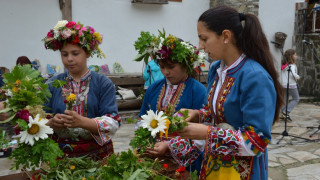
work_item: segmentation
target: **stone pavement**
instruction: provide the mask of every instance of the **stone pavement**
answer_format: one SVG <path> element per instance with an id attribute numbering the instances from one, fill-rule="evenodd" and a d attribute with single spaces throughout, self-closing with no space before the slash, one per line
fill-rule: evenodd
<path id="1" fill-rule="evenodd" d="M 271 143 L 268 147 L 269 157 L 269 179 L 276 180 L 320 180 L 320 130 L 310 138 L 309 136 L 320 127 L 320 106 L 309 103 L 299 103 L 290 114 L 292 122 L 288 122 L 286 132 L 288 132 L 288 136 L 283 136 L 285 121 L 281 120 L 275 124 L 272 130 L 273 138 Z M 301 138 L 312 139 L 309 141 Z M 283 140 L 278 141 L 283 137 Z"/>
<path id="2" fill-rule="evenodd" d="M 283 133 L 285 121 L 281 120 L 275 124 L 272 130 L 272 134 L 273 138 L 271 143 L 268 147 L 269 155 L 269 180 L 320 180 L 320 139 L 320 131 L 311 138 L 308 137 L 311 133 L 317 130 L 320 123 L 320 106 L 308 103 L 299 103 L 290 115 L 293 121 L 287 123 L 287 131 L 290 135 L 285 137 L 277 144 Z M 127 151 L 130 147 L 129 144 L 130 140 L 134 135 L 134 124 L 128 124 L 124 123 L 113 138 L 114 148 L 115 152 Z M 15 171 L 10 171 L 10 161 L 5 158 L 0 158 L 0 177 L 9 174 L 15 173 Z M 312 141 L 308 141 L 295 137 L 301 137 L 314 140 Z M 131 111 L 131 115 L 127 115 L 123 117 L 125 119 L 136 113 Z M 311 126 L 316 128 L 307 128 Z"/>

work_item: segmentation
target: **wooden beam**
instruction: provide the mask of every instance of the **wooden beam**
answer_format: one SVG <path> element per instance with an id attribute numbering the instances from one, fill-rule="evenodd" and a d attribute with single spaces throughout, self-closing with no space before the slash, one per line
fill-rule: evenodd
<path id="1" fill-rule="evenodd" d="M 60 9 L 62 13 L 62 19 L 65 20 L 71 21 L 72 19 L 72 0 L 59 0 Z"/>

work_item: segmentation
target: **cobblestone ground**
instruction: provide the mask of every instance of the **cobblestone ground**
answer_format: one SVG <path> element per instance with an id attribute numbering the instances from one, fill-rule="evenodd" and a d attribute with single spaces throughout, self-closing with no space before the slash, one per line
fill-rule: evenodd
<path id="1" fill-rule="evenodd" d="M 290 115 L 292 120 L 287 123 L 286 133 L 287 131 L 289 136 L 282 136 L 285 129 L 285 122 L 282 120 L 275 124 L 272 130 L 273 138 L 271 145 L 269 145 L 269 179 L 276 180 L 320 180 L 320 131 L 312 135 L 315 132 L 320 129 L 320 106 L 318 105 L 303 103 L 299 103 L 291 113 Z"/>

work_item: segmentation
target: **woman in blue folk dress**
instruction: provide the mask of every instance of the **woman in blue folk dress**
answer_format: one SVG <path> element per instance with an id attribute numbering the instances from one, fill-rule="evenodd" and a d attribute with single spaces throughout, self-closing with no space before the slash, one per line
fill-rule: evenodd
<path id="1" fill-rule="evenodd" d="M 200 110 L 189 110 L 189 125 L 177 133 L 183 138 L 187 138 L 197 140 L 205 140 L 205 145 L 203 147 L 204 156 L 200 173 L 200 179 L 243 180 L 251 179 L 255 180 L 259 179 L 268 180 L 268 159 L 267 146 L 271 140 L 271 129 L 274 122 L 278 119 L 282 102 L 282 91 L 274 64 L 274 60 L 270 52 L 268 43 L 257 17 L 251 14 L 246 14 L 238 13 L 235 9 L 224 6 L 220 6 L 208 10 L 201 15 L 198 21 L 198 25 L 199 47 L 207 52 L 212 59 L 216 60 L 211 66 L 208 77 L 208 85 L 207 89 L 208 97 L 206 106 Z M 188 152 L 187 150 L 190 146 L 187 141 L 184 142 L 179 139 L 172 139 L 169 146 L 179 163 L 184 164 L 189 160 L 183 154 L 193 153 L 197 152 Z M 182 143 L 185 148 L 180 148 Z"/>
<path id="2" fill-rule="evenodd" d="M 60 147 L 68 157 L 75 157 L 88 155 L 95 159 L 100 159 L 113 153 L 113 146 L 111 138 L 119 127 L 121 120 L 118 114 L 114 85 L 111 80 L 104 76 L 91 71 L 87 68 L 87 58 L 96 54 L 99 57 L 104 55 L 101 51 L 98 46 L 102 41 L 102 36 L 90 26 L 85 27 L 81 24 L 73 21 L 59 21 L 57 25 L 51 30 L 48 33 L 44 40 L 46 48 L 60 51 L 62 61 L 68 72 L 60 74 L 48 80 L 50 91 L 53 95 L 46 105 L 48 108 L 47 112 L 52 113 L 54 117 L 49 120 L 48 125 L 54 129 L 54 134 L 52 138 L 58 142 Z M 61 87 L 53 86 L 56 79 L 66 83 Z M 70 104 L 73 94 L 74 102 Z"/>

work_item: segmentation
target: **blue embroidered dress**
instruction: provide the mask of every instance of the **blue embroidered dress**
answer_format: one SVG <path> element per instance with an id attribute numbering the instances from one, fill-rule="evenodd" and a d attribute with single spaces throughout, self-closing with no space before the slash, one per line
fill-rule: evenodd
<path id="1" fill-rule="evenodd" d="M 202 108 L 205 102 L 206 96 L 206 90 L 205 86 L 198 81 L 192 78 L 188 78 L 186 81 L 179 83 L 175 88 L 167 88 L 168 84 L 165 78 L 157 81 L 150 86 L 147 90 L 144 97 L 143 103 L 141 107 L 139 117 L 145 114 L 150 108 L 154 111 L 159 110 L 164 110 L 165 106 L 169 103 L 174 106 L 176 111 L 180 110 L 181 108 L 198 109 Z M 171 93 L 170 98 L 167 92 L 166 94 L 166 89 L 173 90 L 172 95 Z"/>
<path id="2" fill-rule="evenodd" d="M 55 131 L 54 138 L 59 144 L 61 149 L 67 154 L 72 157 L 85 155 L 87 154 L 96 155 L 101 158 L 114 152 L 111 138 L 115 133 L 121 123 L 121 119 L 118 114 L 117 103 L 115 97 L 115 90 L 114 85 L 110 79 L 105 76 L 99 74 L 88 70 L 88 72 L 82 76 L 79 83 L 75 82 L 71 76 L 67 73 L 60 74 L 54 77 L 49 80 L 49 89 L 52 94 L 51 98 L 46 105 L 49 109 L 46 112 L 55 114 L 59 113 L 63 114 L 66 108 L 66 104 L 64 102 L 65 98 L 62 91 L 68 91 L 77 95 L 76 105 L 73 107 L 73 111 L 77 112 L 81 115 L 89 118 L 93 118 L 96 122 L 99 134 L 93 134 L 86 130 L 81 128 L 68 128 L 61 130 Z M 67 81 L 66 87 L 58 88 L 53 87 L 51 82 L 55 79 Z"/>
<path id="3" fill-rule="evenodd" d="M 208 96 L 207 106 L 199 111 L 202 122 L 211 124 L 208 128 L 206 142 L 200 175 L 200 179 L 247 179 L 256 179 L 268 180 L 268 160 L 267 145 L 271 139 L 271 129 L 275 113 L 276 101 L 276 92 L 272 78 L 264 68 L 258 62 L 244 57 L 243 59 L 237 60 L 237 64 L 227 70 L 223 81 L 218 73 L 224 63 L 220 61 L 214 62 L 209 71 L 207 92 Z M 177 138 L 171 140 L 170 144 L 172 152 L 176 160 L 181 164 L 188 164 L 192 162 L 185 154 L 197 154 L 197 152 L 190 152 L 186 150 L 190 146 L 188 142 Z M 234 129 L 229 128 L 222 128 L 216 127 L 223 123 L 229 123 Z M 220 92 L 216 89 L 218 84 L 220 84 Z M 182 143 L 186 148 L 181 148 Z M 178 142 L 180 147 L 176 146 Z"/>

